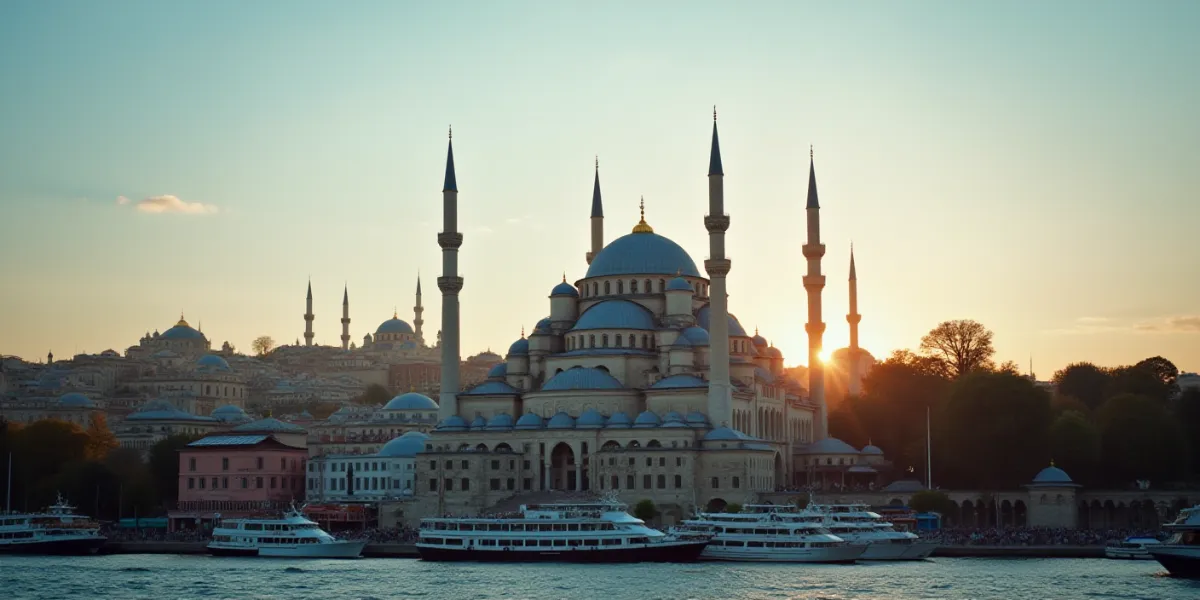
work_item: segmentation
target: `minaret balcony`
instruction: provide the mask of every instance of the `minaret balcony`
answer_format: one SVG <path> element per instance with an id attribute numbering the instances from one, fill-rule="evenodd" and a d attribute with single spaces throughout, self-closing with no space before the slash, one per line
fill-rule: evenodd
<path id="1" fill-rule="evenodd" d="M 706 259 L 704 262 L 705 269 L 710 277 L 724 277 L 731 269 L 731 260 L 727 258 L 723 259 Z"/>
<path id="2" fill-rule="evenodd" d="M 802 279 L 803 286 L 808 290 L 820 290 L 825 286 L 826 280 L 825 276 L 821 275 L 804 275 Z"/>
<path id="3" fill-rule="evenodd" d="M 818 259 L 824 256 L 826 249 L 824 244 L 819 244 L 807 243 L 802 246 L 803 255 L 808 259 Z"/>
<path id="4" fill-rule="evenodd" d="M 462 245 L 463 239 L 463 234 L 459 232 L 442 232 L 438 234 L 438 244 L 443 249 L 457 249 Z"/>
<path id="5" fill-rule="evenodd" d="M 806 333 L 813 336 L 821 336 L 825 332 L 826 324 L 822 322 L 809 322 L 805 324 Z"/>
<path id="6" fill-rule="evenodd" d="M 858 325 L 861 321 L 861 315 L 857 314 L 848 314 L 846 317 L 848 324 L 853 325 Z"/>
<path id="7" fill-rule="evenodd" d="M 729 228 L 730 223 L 730 219 L 729 215 L 706 215 L 704 218 L 704 223 L 707 231 L 711 233 L 724 232 Z"/>
<path id="8" fill-rule="evenodd" d="M 437 284 L 439 288 L 443 293 L 456 294 L 460 292 L 463 286 L 463 277 L 442 276 L 437 278 Z"/>

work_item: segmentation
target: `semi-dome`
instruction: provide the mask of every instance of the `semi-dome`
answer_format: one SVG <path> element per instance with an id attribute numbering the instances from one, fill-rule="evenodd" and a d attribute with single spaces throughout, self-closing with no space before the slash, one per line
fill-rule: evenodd
<path id="1" fill-rule="evenodd" d="M 1041 470 L 1034 478 L 1032 483 L 1045 485 L 1048 484 L 1072 484 L 1073 482 L 1069 475 L 1063 470 L 1057 467 L 1052 465 Z"/>
<path id="2" fill-rule="evenodd" d="M 639 428 L 647 428 L 660 426 L 662 422 L 659 416 L 651 411 L 647 410 L 637 416 L 632 427 Z"/>
<path id="3" fill-rule="evenodd" d="M 881 456 L 885 455 L 882 449 L 872 444 L 867 444 L 869 445 L 863 447 L 860 454 L 866 455 Z"/>
<path id="4" fill-rule="evenodd" d="M 587 408 L 576 421 L 576 428 L 583 429 L 598 429 L 604 427 L 605 423 L 605 418 L 595 408 Z"/>
<path id="5" fill-rule="evenodd" d="M 474 430 L 481 430 L 485 428 L 487 424 L 486 419 L 482 416 L 478 416 L 470 423 L 470 428 Z"/>
<path id="6" fill-rule="evenodd" d="M 728 314 L 728 335 L 736 337 L 746 337 L 747 335 L 743 327 L 734 315 Z M 710 306 L 706 305 L 697 310 L 696 317 L 698 326 L 706 331 L 710 331 Z"/>
<path id="7" fill-rule="evenodd" d="M 621 383 L 607 372 L 598 368 L 584 367 L 573 367 L 552 377 L 542 386 L 541 391 L 591 390 L 622 389 Z"/>
<path id="8" fill-rule="evenodd" d="M 685 419 L 686 423 L 694 427 L 703 427 L 709 424 L 706 415 L 698 411 L 692 411 L 686 415 Z"/>
<path id="9" fill-rule="evenodd" d="M 778 347 L 770 346 L 766 351 L 767 356 L 771 358 L 784 358 L 781 351 Z"/>
<path id="10" fill-rule="evenodd" d="M 506 382 L 501 380 L 490 380 L 482 383 L 462 393 L 468 395 L 507 395 L 518 394 L 517 390 Z"/>
<path id="11" fill-rule="evenodd" d="M 551 292 L 551 297 L 560 296 L 579 297 L 578 290 L 573 286 L 564 280 L 553 288 Z"/>
<path id="12" fill-rule="evenodd" d="M 230 371 L 231 369 L 229 365 L 225 359 L 219 356 L 211 354 L 206 354 L 196 361 L 196 366 L 201 369 L 220 371 Z"/>
<path id="13" fill-rule="evenodd" d="M 633 423 L 629 416 L 623 412 L 617 412 L 608 418 L 606 425 L 607 428 L 630 428 Z"/>
<path id="14" fill-rule="evenodd" d="M 508 352 L 509 355 L 527 355 L 529 351 L 529 343 L 527 338 L 522 337 L 510 345 Z"/>
<path id="15" fill-rule="evenodd" d="M 742 432 L 728 427 L 717 427 L 704 436 L 703 441 L 759 441 L 758 439 Z"/>
<path id="16" fill-rule="evenodd" d="M 230 404 L 221 406 L 213 410 L 211 414 L 212 417 L 222 421 L 247 420 L 248 417 L 242 408 L 235 405 Z"/>
<path id="17" fill-rule="evenodd" d="M 552 334 L 551 323 L 551 319 L 547 317 L 538 321 L 535 325 L 533 333 L 536 334 Z"/>
<path id="18" fill-rule="evenodd" d="M 682 277 L 677 276 L 668 282 L 665 289 L 667 291 L 685 291 L 690 293 L 694 291 L 692 287 L 687 280 Z"/>
<path id="19" fill-rule="evenodd" d="M 619 300 L 615 299 L 600 302 L 590 307 L 581 315 L 572 328 L 572 331 L 599 329 L 623 329 L 656 330 L 653 314 L 641 305 L 627 300 Z"/>
<path id="20" fill-rule="evenodd" d="M 859 451 L 852 446 L 841 440 L 833 437 L 829 437 L 809 445 L 805 451 L 809 454 L 859 454 Z"/>
<path id="21" fill-rule="evenodd" d="M 685 338 L 694 346 L 706 346 L 710 344 L 710 336 L 707 330 L 695 326 L 691 326 L 681 331 L 680 337 Z"/>
<path id="22" fill-rule="evenodd" d="M 415 431 L 411 431 L 393 439 L 385 444 L 377 454 L 382 457 L 414 457 L 424 450 L 426 442 L 429 438 L 427 434 Z"/>
<path id="23" fill-rule="evenodd" d="M 206 339 L 201 332 L 193 328 L 182 318 L 175 325 L 165 331 L 159 336 L 160 339 L 181 340 L 202 340 Z"/>
<path id="24" fill-rule="evenodd" d="M 666 377 L 653 384 L 650 389 L 668 389 L 691 388 L 700 388 L 707 387 L 707 383 L 699 378 L 692 375 L 681 374 Z"/>
<path id="25" fill-rule="evenodd" d="M 519 418 L 516 423 L 515 429 L 540 429 L 543 425 L 543 421 L 541 417 L 534 413 L 526 413 Z"/>
<path id="26" fill-rule="evenodd" d="M 586 274 L 586 278 L 620 275 L 639 275 L 644 274 L 701 276 L 693 261 L 684 249 L 670 239 L 654 233 L 640 232 L 625 235 L 613 241 L 603 248 L 593 259 Z"/>
<path id="27" fill-rule="evenodd" d="M 488 372 L 488 378 L 502 378 L 507 376 L 507 362 L 501 362 L 490 368 Z"/>
<path id="28" fill-rule="evenodd" d="M 462 431 L 467 429 L 468 425 L 464 419 L 457 415 L 451 415 L 445 419 L 436 426 L 436 430 L 451 431 Z"/>
<path id="29" fill-rule="evenodd" d="M 576 427 L 575 419 L 565 412 L 560 412 L 551 417 L 546 426 L 547 429 L 572 429 Z"/>
<path id="30" fill-rule="evenodd" d="M 304 433 L 307 431 L 302 427 L 281 421 L 271 417 L 262 419 L 234 427 L 231 431 L 238 432 L 259 432 L 282 433 Z"/>
<path id="31" fill-rule="evenodd" d="M 512 416 L 506 413 L 501 413 L 492 417 L 487 423 L 486 428 L 489 430 L 502 430 L 513 429 L 514 421 Z"/>
<path id="32" fill-rule="evenodd" d="M 383 410 L 438 410 L 438 404 L 428 396 L 415 392 L 409 392 L 393 397 L 383 408 Z"/>
<path id="33" fill-rule="evenodd" d="M 64 408 L 95 408 L 94 402 L 84 394 L 73 392 L 60 396 L 57 402 L 58 406 Z"/>
<path id="34" fill-rule="evenodd" d="M 676 411 L 670 411 L 664 415 L 663 415 L 662 419 L 664 423 L 673 421 L 682 422 L 684 421 L 683 415 Z"/>
<path id="35" fill-rule="evenodd" d="M 412 334 L 415 332 L 408 323 L 395 316 L 394 317 L 380 324 L 376 331 L 376 335 L 383 334 Z"/>

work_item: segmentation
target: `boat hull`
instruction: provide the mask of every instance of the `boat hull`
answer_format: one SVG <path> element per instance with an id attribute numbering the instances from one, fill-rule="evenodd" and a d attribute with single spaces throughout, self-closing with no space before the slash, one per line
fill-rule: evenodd
<path id="1" fill-rule="evenodd" d="M 692 562 L 698 560 L 707 545 L 707 541 L 649 544 L 632 547 L 605 549 L 575 549 L 549 550 L 513 548 L 509 549 L 450 548 L 442 546 L 434 546 L 417 543 L 417 548 L 422 560 L 433 561 L 519 562 L 617 563 L 658 562 Z"/>
<path id="2" fill-rule="evenodd" d="M 1110 547 L 1105 549 L 1105 556 L 1110 559 L 1129 560 L 1154 560 L 1154 556 L 1150 553 L 1148 549 L 1137 549 L 1115 548 Z"/>
<path id="3" fill-rule="evenodd" d="M 1200 547 L 1190 546 L 1174 548 L 1155 548 L 1150 550 L 1151 555 L 1174 576 L 1189 578 L 1200 578 Z"/>
<path id="4" fill-rule="evenodd" d="M 913 560 L 923 560 L 929 557 L 936 548 L 936 544 L 928 543 L 898 544 L 882 543 L 867 544 L 866 549 L 860 559 L 866 561 L 890 561 Z"/>
<path id="5" fill-rule="evenodd" d="M 0 544 L 0 554 L 58 555 L 88 555 L 96 553 L 107 540 L 103 537 L 86 537 L 73 539 L 46 541 L 40 541 Z"/>
<path id="6" fill-rule="evenodd" d="M 702 560 L 744 562 L 768 562 L 846 564 L 856 563 L 866 549 L 863 545 L 850 545 L 820 548 L 758 548 L 717 546 L 709 545 L 701 555 Z"/>
<path id="7" fill-rule="evenodd" d="M 224 545 L 208 545 L 208 552 L 214 556 L 258 557 L 269 558 L 359 558 L 367 541 L 338 541 L 340 542 L 317 544 L 301 544 L 294 546 L 279 546 L 247 547 Z"/>

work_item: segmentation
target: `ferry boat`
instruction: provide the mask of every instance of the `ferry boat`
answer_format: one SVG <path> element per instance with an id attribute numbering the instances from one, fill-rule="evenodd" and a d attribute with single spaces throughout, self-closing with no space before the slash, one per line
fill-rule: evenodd
<path id="1" fill-rule="evenodd" d="M 1152 560 L 1155 558 L 1149 553 L 1149 548 L 1161 545 L 1161 541 L 1155 538 L 1149 537 L 1128 537 L 1120 543 L 1115 545 L 1106 546 L 1105 551 L 1105 557 L 1112 559 Z"/>
<path id="2" fill-rule="evenodd" d="M 562 562 L 689 562 L 697 560 L 709 542 L 708 535 L 683 538 L 650 528 L 641 520 L 629 514 L 625 505 L 614 500 L 582 503 L 529 504 L 521 506 L 518 513 L 496 517 L 472 518 L 429 518 L 421 521 L 417 548 L 422 559 L 433 561 L 478 561 L 501 562 L 539 561 Z"/>
<path id="3" fill-rule="evenodd" d="M 1149 548 L 1150 554 L 1173 575 L 1191 578 L 1200 578 L 1200 505 L 1182 510 L 1176 520 L 1163 526 L 1172 533 L 1171 537 L 1163 543 Z"/>
<path id="4" fill-rule="evenodd" d="M 23 514 L 19 513 L 0 514 L 0 553 L 31 554 L 84 555 L 95 553 L 105 542 L 107 538 L 99 533 L 100 524 L 86 516 L 75 514 L 74 509 L 59 495 L 55 504 L 42 513 Z"/>
<path id="5" fill-rule="evenodd" d="M 305 517 L 300 510 L 293 506 L 277 518 L 222 519 L 213 530 L 212 540 L 207 547 L 213 556 L 247 556 L 293 558 L 358 558 L 366 544 L 367 540 L 341 540 L 320 529 L 319 525 Z"/>
<path id="6" fill-rule="evenodd" d="M 700 557 L 705 560 L 816 563 L 854 563 L 866 550 L 867 546 L 851 544 L 825 529 L 822 515 L 798 512 L 793 507 L 774 505 L 746 505 L 741 513 L 700 513 L 693 519 L 685 520 L 676 531 L 685 536 L 697 533 L 712 535 L 712 539 Z"/>
<path id="7" fill-rule="evenodd" d="M 929 557 L 937 546 L 934 542 L 922 542 L 918 535 L 905 531 L 898 531 L 880 515 L 871 511 L 866 504 L 810 504 L 806 510 L 825 516 L 827 529 L 833 534 L 853 544 L 864 544 L 867 548 L 859 559 L 868 561 L 907 560 L 922 560 Z"/>

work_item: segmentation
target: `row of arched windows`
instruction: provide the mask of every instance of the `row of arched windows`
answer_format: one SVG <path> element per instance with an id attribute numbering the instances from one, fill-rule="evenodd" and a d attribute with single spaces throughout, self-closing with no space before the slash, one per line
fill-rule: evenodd
<path id="1" fill-rule="evenodd" d="M 650 334 L 641 334 L 641 344 L 638 346 L 638 335 L 632 333 L 625 335 L 618 333 L 611 336 L 605 332 L 601 334 L 581 334 L 567 337 L 568 350 L 572 350 L 588 348 L 640 348 L 652 349 L 656 347 L 654 335 Z"/>
<path id="2" fill-rule="evenodd" d="M 592 297 L 604 295 L 624 295 L 627 288 L 629 294 L 636 294 L 643 293 L 648 294 L 665 292 L 666 280 L 661 278 L 657 281 L 647 278 L 642 280 L 635 279 L 621 280 L 594 281 L 583 285 L 580 291 L 582 297 Z M 697 282 L 692 282 L 693 291 L 696 296 L 705 297 L 708 293 L 708 284 Z"/>

